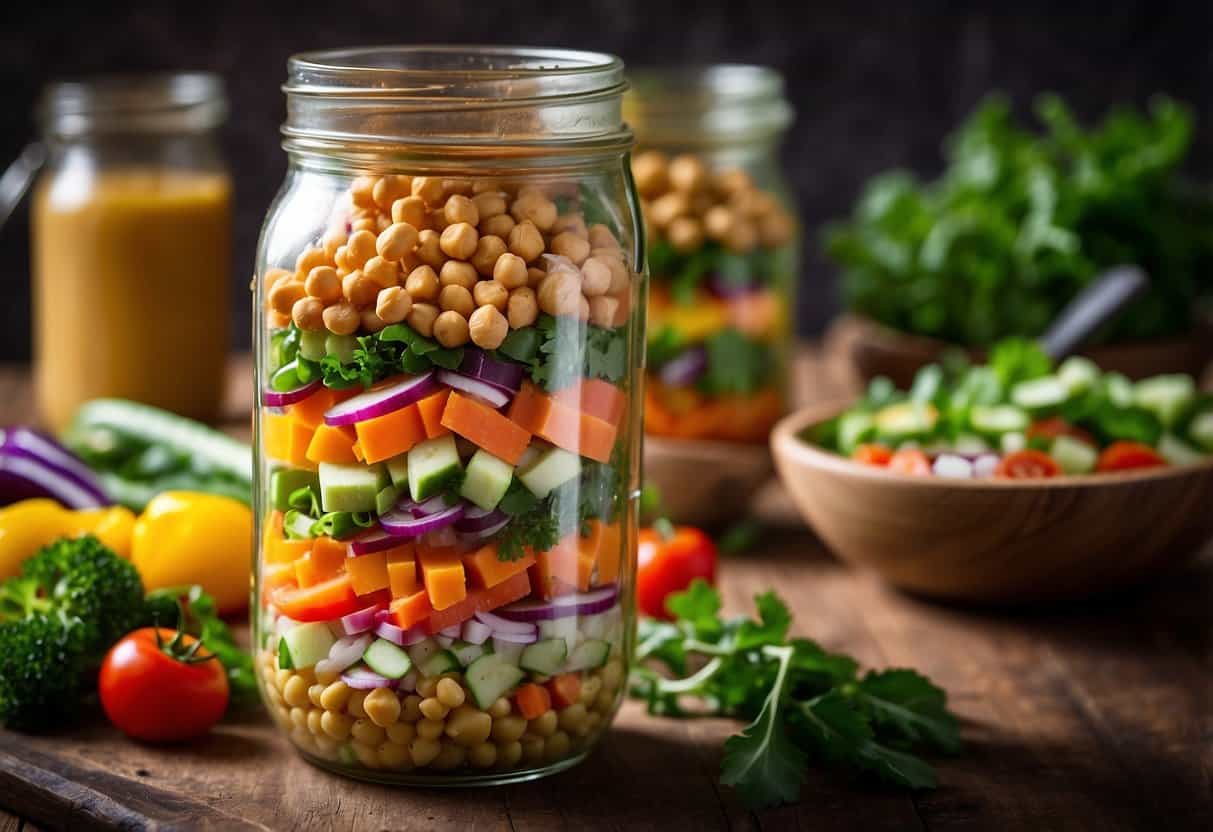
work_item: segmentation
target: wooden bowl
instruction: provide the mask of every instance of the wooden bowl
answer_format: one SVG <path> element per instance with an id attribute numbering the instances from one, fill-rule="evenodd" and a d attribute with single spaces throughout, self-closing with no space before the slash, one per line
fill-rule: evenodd
<path id="1" fill-rule="evenodd" d="M 944 341 L 910 334 L 891 329 L 862 316 L 843 314 L 833 323 L 826 339 L 832 356 L 850 366 L 860 384 L 880 375 L 890 378 L 900 390 L 908 388 L 921 366 L 937 361 L 943 352 L 957 346 Z M 1134 379 L 1165 373 L 1186 373 L 1200 379 L 1213 357 L 1213 332 L 1208 325 L 1201 325 L 1190 336 L 1094 346 L 1081 352 L 1106 371 L 1118 371 Z M 984 361 L 984 350 L 968 349 L 969 356 L 976 362 Z"/>
<path id="2" fill-rule="evenodd" d="M 766 446 L 730 442 L 674 439 L 646 436 L 644 440 L 644 475 L 646 482 L 656 485 L 660 493 L 663 511 L 672 521 L 709 528 L 718 528 L 740 518 L 745 514 L 754 495 L 772 473 L 770 452 Z"/>
<path id="3" fill-rule="evenodd" d="M 1194 555 L 1213 534 L 1213 460 L 1190 466 L 1040 480 L 956 480 L 898 475 L 856 463 L 802 441 L 797 435 L 805 428 L 836 415 L 843 408 L 836 404 L 808 407 L 785 418 L 773 429 L 772 444 L 776 469 L 803 517 L 842 561 L 877 571 L 885 580 L 905 590 L 941 599 L 1004 604 L 1072 599 L 1139 583 Z"/>

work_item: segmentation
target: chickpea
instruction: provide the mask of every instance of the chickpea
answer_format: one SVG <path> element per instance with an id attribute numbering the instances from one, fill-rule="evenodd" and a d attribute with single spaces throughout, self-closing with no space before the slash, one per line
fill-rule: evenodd
<path id="1" fill-rule="evenodd" d="M 511 714 L 494 720 L 491 733 L 493 740 L 500 743 L 505 743 L 520 740 L 527 728 L 527 721 L 520 716 Z"/>
<path id="2" fill-rule="evenodd" d="M 554 253 L 566 257 L 574 263 L 579 265 L 586 260 L 590 253 L 590 244 L 587 240 L 570 231 L 564 231 L 551 240 L 550 250 Z"/>
<path id="3" fill-rule="evenodd" d="M 379 316 L 373 307 L 368 306 L 361 309 L 360 316 L 361 328 L 369 332 L 376 333 L 381 331 L 389 324 Z"/>
<path id="4" fill-rule="evenodd" d="M 730 169 L 719 172 L 716 176 L 714 184 L 716 189 L 726 194 L 731 194 L 754 189 L 754 184 L 752 178 L 746 171 L 739 169 Z"/>
<path id="5" fill-rule="evenodd" d="M 295 675 L 288 679 L 284 685 L 282 691 L 283 697 L 287 704 L 295 708 L 306 708 L 309 703 L 307 692 L 308 686 L 301 676 Z"/>
<path id="6" fill-rule="evenodd" d="M 339 277 L 343 272 L 347 273 L 358 267 L 352 263 L 348 244 L 339 247 L 334 256 L 334 264 L 338 271 Z"/>
<path id="7" fill-rule="evenodd" d="M 615 298 L 608 295 L 601 295 L 589 299 L 589 319 L 594 325 L 605 328 L 615 327 L 615 321 L 619 306 L 619 301 Z"/>
<path id="8" fill-rule="evenodd" d="M 436 697 L 438 701 L 450 709 L 457 708 L 465 703 L 466 695 L 461 685 L 452 679 L 447 678 L 443 678 L 436 684 Z"/>
<path id="9" fill-rule="evenodd" d="M 616 249 L 620 249 L 620 243 L 615 237 L 613 233 L 606 225 L 600 223 L 589 227 L 588 232 L 588 238 L 592 249 L 605 248 Z"/>
<path id="10" fill-rule="evenodd" d="M 299 280 L 303 280 L 313 268 L 317 266 L 328 265 L 328 257 L 323 248 L 310 247 L 299 255 L 296 261 L 295 273 Z"/>
<path id="11" fill-rule="evenodd" d="M 553 710 L 549 710 L 529 722 L 528 726 L 528 730 L 532 733 L 544 738 L 550 737 L 557 730 L 558 724 L 557 713 Z"/>
<path id="12" fill-rule="evenodd" d="M 477 768 L 487 768 L 491 767 L 496 763 L 498 754 L 497 746 L 489 742 L 484 742 L 471 747 L 467 753 L 467 759 L 470 765 Z"/>
<path id="13" fill-rule="evenodd" d="M 495 280 L 486 280 L 475 283 L 472 292 L 477 307 L 490 306 L 494 307 L 499 311 L 505 311 L 509 297 L 509 290 L 499 282 Z"/>
<path id="14" fill-rule="evenodd" d="M 593 297 L 604 294 L 609 290 L 612 279 L 612 271 L 607 262 L 598 258 L 588 258 L 582 266 L 582 291 L 588 297 Z"/>
<path id="15" fill-rule="evenodd" d="M 397 286 L 392 286 L 381 290 L 378 294 L 374 311 L 378 318 L 386 324 L 394 324 L 404 320 L 411 310 L 412 300 L 408 292 Z"/>
<path id="16" fill-rule="evenodd" d="M 453 284 L 442 287 L 439 297 L 439 307 L 445 311 L 453 311 L 466 318 L 472 314 L 476 307 L 472 294 L 464 286 Z"/>
<path id="17" fill-rule="evenodd" d="M 385 730 L 368 717 L 355 720 L 351 730 L 351 736 L 356 740 L 372 746 L 378 745 L 386 739 Z"/>
<path id="18" fill-rule="evenodd" d="M 356 331 L 361 321 L 358 309 L 352 303 L 342 302 L 328 307 L 323 310 L 322 319 L 325 326 L 332 333 L 342 335 L 349 335 Z"/>
<path id="19" fill-rule="evenodd" d="M 691 154 L 682 154 L 671 160 L 668 167 L 668 176 L 670 184 L 676 190 L 691 193 L 704 189 L 709 183 L 709 172 L 701 159 Z"/>
<path id="20" fill-rule="evenodd" d="M 790 242 L 795 232 L 795 227 L 791 218 L 784 211 L 775 211 L 759 220 L 758 229 L 760 239 L 765 246 L 772 247 L 780 247 Z"/>
<path id="21" fill-rule="evenodd" d="M 318 708 L 312 708 L 307 711 L 306 725 L 309 732 L 314 735 L 323 735 L 322 722 L 322 715 L 324 711 Z"/>
<path id="22" fill-rule="evenodd" d="M 519 744 L 521 749 L 521 757 L 531 763 L 537 763 L 542 759 L 545 743 L 544 738 L 537 736 L 524 736 Z"/>
<path id="23" fill-rule="evenodd" d="M 508 213 L 505 213 L 483 219 L 479 225 L 479 230 L 482 235 L 496 236 L 505 239 L 516 226 L 514 219 Z"/>
<path id="24" fill-rule="evenodd" d="M 517 765 L 522 758 L 523 754 L 522 744 L 518 741 L 510 742 L 497 745 L 497 761 L 498 765 L 504 768 L 509 768 Z"/>
<path id="25" fill-rule="evenodd" d="M 442 746 L 435 738 L 429 738 L 418 736 L 408 746 L 409 753 L 415 765 L 421 767 L 429 765 L 440 753 Z"/>
<path id="26" fill-rule="evenodd" d="M 399 270 L 396 263 L 380 256 L 376 256 L 368 260 L 361 270 L 364 276 L 379 289 L 382 289 L 397 285 L 399 276 Z"/>
<path id="27" fill-rule="evenodd" d="M 574 735 L 582 735 L 588 713 L 586 706 L 578 702 L 563 709 L 558 714 L 558 724 L 562 730 Z"/>
<path id="28" fill-rule="evenodd" d="M 495 281 L 508 289 L 515 289 L 526 286 L 528 282 L 527 267 L 523 258 L 514 253 L 502 253 L 496 260 L 492 270 L 492 275 Z"/>
<path id="29" fill-rule="evenodd" d="M 412 270 L 406 279 L 404 288 L 414 301 L 431 301 L 437 298 L 440 286 L 438 276 L 430 265 L 422 265 Z"/>
<path id="30" fill-rule="evenodd" d="M 480 276 L 487 277 L 492 276 L 498 259 L 508 251 L 505 241 L 499 237 L 489 235 L 480 237 L 470 261 Z"/>
<path id="31" fill-rule="evenodd" d="M 335 711 L 339 711 L 344 709 L 350 694 L 350 689 L 345 682 L 339 680 L 327 685 L 321 695 L 320 705 L 327 710 Z"/>
<path id="32" fill-rule="evenodd" d="M 711 239 L 719 241 L 724 239 L 728 234 L 734 223 L 734 214 L 727 205 L 716 205 L 709 209 L 703 216 L 703 224 L 706 235 Z"/>
<path id="33" fill-rule="evenodd" d="M 421 262 L 435 269 L 439 269 L 447 259 L 441 248 L 439 233 L 431 229 L 427 229 L 420 232 L 418 245 L 416 250 Z"/>
<path id="34" fill-rule="evenodd" d="M 441 208 L 436 208 L 428 212 L 427 217 L 428 226 L 432 229 L 440 233 L 447 228 L 450 224 L 446 218 L 445 214 Z"/>
<path id="35" fill-rule="evenodd" d="M 387 768 L 395 769 L 410 766 L 412 762 L 409 756 L 408 750 L 405 746 L 388 742 L 384 742 L 376 749 L 380 764 Z"/>
<path id="36" fill-rule="evenodd" d="M 483 349 L 496 349 L 502 344 L 509 331 L 509 325 L 506 318 L 496 306 L 486 305 L 478 308 L 472 313 L 468 322 L 471 341 Z"/>
<path id="37" fill-rule="evenodd" d="M 588 240 L 588 228 L 582 215 L 578 214 L 565 214 L 558 217 L 552 229 L 553 235 L 558 235 L 566 233 L 570 233 L 584 240 Z"/>
<path id="38" fill-rule="evenodd" d="M 374 207 L 373 189 L 376 182 L 375 177 L 363 175 L 354 179 L 350 186 L 350 192 L 354 204 L 363 207 Z"/>
<path id="39" fill-rule="evenodd" d="M 607 264 L 611 271 L 611 283 L 608 292 L 614 296 L 627 291 L 630 287 L 632 279 L 632 274 L 629 270 L 618 257 L 604 257 L 603 259 Z"/>
<path id="40" fill-rule="evenodd" d="M 739 253 L 746 253 L 752 250 L 757 243 L 758 239 L 757 231 L 753 223 L 748 221 L 737 221 L 723 240 L 724 245 L 732 251 Z"/>
<path id="41" fill-rule="evenodd" d="M 541 283 L 538 293 L 539 306 L 546 314 L 576 316 L 579 310 L 579 302 L 582 297 L 581 283 L 576 274 L 566 271 L 553 272 Z"/>
<path id="42" fill-rule="evenodd" d="M 331 264 L 333 262 L 337 249 L 346 243 L 347 239 L 347 235 L 342 228 L 334 228 L 327 232 L 322 239 L 322 245 L 326 256 Z"/>
<path id="43" fill-rule="evenodd" d="M 423 718 L 416 723 L 416 732 L 417 736 L 428 739 L 436 739 L 441 736 L 445 728 L 444 721 L 425 718 Z"/>
<path id="44" fill-rule="evenodd" d="M 487 713 L 469 705 L 463 705 L 451 712 L 445 728 L 446 735 L 460 745 L 470 747 L 485 741 L 489 738 L 492 728 L 492 717 Z"/>
<path id="45" fill-rule="evenodd" d="M 479 209 L 473 200 L 461 194 L 455 193 L 448 197 L 443 207 L 444 216 L 448 224 L 467 223 L 474 226 L 478 224 L 480 220 Z"/>
<path id="46" fill-rule="evenodd" d="M 348 737 L 353 724 L 352 718 L 346 714 L 333 710 L 326 710 L 321 716 L 321 727 L 324 733 L 331 738 L 338 741 L 344 740 Z"/>
<path id="47" fill-rule="evenodd" d="M 666 234 L 672 246 L 680 252 L 685 253 L 693 252 L 702 246 L 704 239 L 704 232 L 701 223 L 692 217 L 678 217 L 671 222 L 666 230 Z"/>
<path id="48" fill-rule="evenodd" d="M 668 167 L 669 163 L 667 157 L 659 151 L 651 150 L 637 154 L 632 161 L 632 170 L 638 193 L 647 199 L 655 198 L 666 191 L 669 186 Z"/>
<path id="49" fill-rule="evenodd" d="M 351 223 L 351 232 L 358 232 L 365 231 L 374 234 L 378 234 L 378 224 L 376 220 L 373 216 L 365 216 L 355 219 Z"/>
<path id="50" fill-rule="evenodd" d="M 439 283 L 443 286 L 458 286 L 471 290 L 478 281 L 478 275 L 476 269 L 471 263 L 460 260 L 449 260 L 442 266 L 439 276 Z"/>
<path id="51" fill-rule="evenodd" d="M 370 720 L 379 727 L 385 728 L 393 724 L 398 720 L 401 709 L 400 701 L 393 690 L 386 688 L 376 688 L 368 694 L 363 706 Z"/>
<path id="52" fill-rule="evenodd" d="M 304 283 L 297 280 L 281 280 L 269 291 L 268 300 L 270 308 L 282 314 L 290 314 L 296 301 L 304 297 L 306 293 Z"/>
<path id="53" fill-rule="evenodd" d="M 448 310 L 441 313 L 434 323 L 433 330 L 434 336 L 442 346 L 449 348 L 459 347 L 467 343 L 470 334 L 467 318 L 454 310 Z"/>
<path id="54" fill-rule="evenodd" d="M 612 694 L 618 690 L 623 680 L 624 675 L 622 665 L 618 658 L 609 662 L 603 669 L 601 675 L 604 690 Z"/>
<path id="55" fill-rule="evenodd" d="M 443 179 L 444 193 L 449 196 L 455 194 L 469 196 L 474 193 L 474 184 L 472 180 L 466 179 Z"/>
<path id="56" fill-rule="evenodd" d="M 351 272 L 344 277 L 342 281 L 343 294 L 348 302 L 357 306 L 361 306 L 373 302 L 378 292 L 378 287 L 363 274 L 362 270 L 358 269 Z"/>
<path id="57" fill-rule="evenodd" d="M 687 216 L 691 211 L 688 197 L 683 192 L 670 192 L 653 201 L 646 216 L 649 221 L 658 229 L 664 229 L 678 217 Z"/>
<path id="58" fill-rule="evenodd" d="M 411 184 L 412 195 L 419 197 L 428 205 L 432 206 L 440 203 L 445 194 L 442 180 L 434 177 L 414 177 Z"/>
<path id="59" fill-rule="evenodd" d="M 323 303 L 330 303 L 335 302 L 340 298 L 342 293 L 340 280 L 335 269 L 327 265 L 315 267 L 310 271 L 303 285 L 307 295 L 317 299 Z"/>
<path id="60" fill-rule="evenodd" d="M 552 761 L 561 759 L 568 755 L 571 748 L 571 741 L 569 735 L 563 731 L 557 731 L 546 739 L 544 750 L 544 756 L 547 760 Z"/>
<path id="61" fill-rule="evenodd" d="M 538 305 L 536 295 L 533 289 L 524 286 L 514 290 L 510 293 L 507 306 L 507 320 L 511 329 L 520 329 L 532 325 L 538 317 Z"/>
<path id="62" fill-rule="evenodd" d="M 431 766 L 439 770 L 453 770 L 463 763 L 466 757 L 466 749 L 462 746 L 446 742 L 442 742 L 440 751 L 437 757 L 431 762 Z"/>
<path id="63" fill-rule="evenodd" d="M 527 270 L 527 286 L 537 289 L 542 282 L 547 277 L 547 272 L 540 268 L 536 267 L 529 267 Z"/>
<path id="64" fill-rule="evenodd" d="M 438 307 L 428 303 L 414 303 L 406 319 L 409 326 L 420 334 L 426 337 L 431 337 L 434 332 L 436 322 L 440 314 Z"/>
<path id="65" fill-rule="evenodd" d="M 479 234 L 473 225 L 461 222 L 447 226 L 442 232 L 440 238 L 440 248 L 448 256 L 455 259 L 466 260 L 471 257 L 476 250 L 479 239 Z"/>
<path id="66" fill-rule="evenodd" d="M 488 712 L 492 718 L 497 719 L 509 715 L 512 711 L 512 707 L 510 701 L 504 697 L 498 697 L 489 708 Z"/>
<path id="67" fill-rule="evenodd" d="M 542 235 L 534 222 L 526 220 L 518 223 L 510 232 L 508 236 L 508 247 L 511 252 L 527 262 L 535 260 L 544 250 L 544 241 Z"/>
<path id="68" fill-rule="evenodd" d="M 503 193 L 503 188 L 502 184 L 498 179 L 490 178 L 483 178 L 472 181 L 472 194 L 478 194 L 489 192 Z"/>
<path id="69" fill-rule="evenodd" d="M 376 249 L 380 257 L 388 261 L 399 261 L 404 255 L 415 247 L 419 238 L 419 233 L 414 226 L 406 222 L 395 222 L 379 235 L 376 241 Z"/>
<path id="70" fill-rule="evenodd" d="M 409 195 L 411 188 L 411 176 L 389 174 L 381 177 L 376 181 L 372 189 L 372 196 L 375 204 L 385 211 L 390 211 L 395 201 Z"/>
<path id="71" fill-rule="evenodd" d="M 407 224 L 419 231 L 426 227 L 428 220 L 428 213 L 424 200 L 417 196 L 407 196 L 394 202 L 391 209 L 391 217 L 394 223 L 401 224 Z"/>
<path id="72" fill-rule="evenodd" d="M 558 214 L 558 210 L 555 203 L 539 192 L 534 190 L 528 190 L 524 193 L 520 193 L 511 206 L 510 212 L 517 222 L 529 221 L 539 230 L 545 232 L 550 231 L 556 221 Z"/>
<path id="73" fill-rule="evenodd" d="M 398 721 L 386 727 L 387 740 L 402 746 L 407 746 L 413 740 L 416 735 L 415 725 L 410 722 L 406 721 Z"/>
<path id="74" fill-rule="evenodd" d="M 414 723 L 422 718 L 419 707 L 422 698 L 415 694 L 410 694 L 404 698 L 402 705 L 402 710 L 401 719 L 410 723 Z"/>
<path id="75" fill-rule="evenodd" d="M 419 707 L 421 712 L 426 719 L 438 721 L 445 719 L 450 709 L 435 697 L 429 697 L 422 700 Z"/>
<path id="76" fill-rule="evenodd" d="M 366 262 L 377 254 L 376 247 L 377 236 L 369 230 L 360 230 L 351 234 L 346 244 L 347 260 L 354 268 L 361 268 Z"/>
<path id="77" fill-rule="evenodd" d="M 470 200 L 478 215 L 478 223 L 489 218 L 506 214 L 507 206 L 504 195 L 499 192 L 479 192 Z"/>

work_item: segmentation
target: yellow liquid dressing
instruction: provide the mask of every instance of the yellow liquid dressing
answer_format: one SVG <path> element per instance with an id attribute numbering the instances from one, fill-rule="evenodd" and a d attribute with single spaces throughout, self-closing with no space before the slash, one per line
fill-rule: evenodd
<path id="1" fill-rule="evenodd" d="M 224 174 L 134 168 L 105 171 L 67 169 L 41 183 L 35 192 L 32 223 L 37 401 L 43 422 L 57 431 L 66 426 L 79 405 L 94 397 L 115 396 L 141 401 L 198 419 L 215 419 L 223 391 L 227 333 L 228 274 L 230 258 L 230 182 Z"/>

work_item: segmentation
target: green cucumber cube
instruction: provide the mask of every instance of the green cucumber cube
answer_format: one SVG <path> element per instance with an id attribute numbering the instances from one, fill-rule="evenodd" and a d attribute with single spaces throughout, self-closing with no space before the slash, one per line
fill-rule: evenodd
<path id="1" fill-rule="evenodd" d="M 348 512 L 375 512 L 377 495 L 389 484 L 387 472 L 382 464 L 371 465 L 319 463 L 319 477 L 322 507 L 325 512 L 341 511 Z"/>
<path id="2" fill-rule="evenodd" d="M 466 670 L 465 678 L 478 708 L 486 710 L 501 697 L 518 685 L 524 678 L 525 672 L 518 667 L 508 663 L 495 654 L 487 654 L 474 661 Z"/>
<path id="3" fill-rule="evenodd" d="M 320 362 L 327 354 L 327 347 L 326 343 L 328 334 L 325 329 L 318 330 L 304 330 L 300 332 L 299 343 L 299 355 L 311 361 Z"/>
<path id="4" fill-rule="evenodd" d="M 272 473 L 270 479 L 270 500 L 274 508 L 284 512 L 290 509 L 289 497 L 295 491 L 304 487 L 311 487 L 315 493 L 319 495 L 319 476 L 314 472 L 298 469 L 279 469 Z"/>
<path id="5" fill-rule="evenodd" d="M 1094 470 L 1098 461 L 1098 450 L 1087 442 L 1067 435 L 1062 435 L 1055 438 L 1049 450 L 1050 454 L 1066 474 L 1076 475 L 1088 473 Z"/>
<path id="6" fill-rule="evenodd" d="M 938 421 L 938 411 L 932 404 L 919 402 L 902 402 L 884 407 L 876 414 L 875 421 L 876 432 L 881 438 L 894 442 L 928 435 L 933 431 Z"/>
<path id="7" fill-rule="evenodd" d="M 1134 400 L 1137 405 L 1154 413 L 1166 428 L 1172 427 L 1195 399 L 1196 393 L 1195 382 L 1191 376 L 1180 374 L 1152 376 L 1139 382 L 1134 386 Z"/>
<path id="8" fill-rule="evenodd" d="M 404 649 L 389 641 L 380 638 L 373 641 L 363 654 L 363 662 L 374 671 L 384 677 L 391 679 L 399 679 L 408 673 L 412 668 L 413 664 L 411 659 Z"/>
<path id="9" fill-rule="evenodd" d="M 1134 402 L 1134 390 L 1133 383 L 1123 374 L 1113 372 L 1104 374 L 1101 384 L 1103 395 L 1116 407 L 1124 409 L 1132 406 Z"/>
<path id="10" fill-rule="evenodd" d="M 351 363 L 354 359 L 354 351 L 359 345 L 356 337 L 352 335 L 329 334 L 326 338 L 326 353 L 335 357 L 343 364 Z"/>
<path id="11" fill-rule="evenodd" d="M 1033 411 L 1056 407 L 1065 402 L 1070 397 L 1070 391 L 1058 377 L 1050 375 L 1041 377 L 1018 383 L 1011 389 L 1011 400 L 1018 407 Z"/>
<path id="12" fill-rule="evenodd" d="M 466 667 L 486 653 L 486 647 L 481 645 L 476 645 L 461 641 L 456 641 L 451 646 L 450 651 L 456 658 L 462 666 Z"/>
<path id="13" fill-rule="evenodd" d="M 840 452 L 846 455 L 850 455 L 858 445 L 875 437 L 875 419 L 870 413 L 862 412 L 850 412 L 841 416 L 838 423 L 838 444 Z"/>
<path id="14" fill-rule="evenodd" d="M 424 660 L 418 667 L 422 678 L 434 678 L 446 673 L 459 670 L 461 665 L 455 654 L 446 649 L 439 649 Z"/>
<path id="15" fill-rule="evenodd" d="M 1088 391 L 1093 388 L 1099 382 L 1101 373 L 1097 365 L 1089 359 L 1081 356 L 1071 356 L 1061 363 L 1057 370 L 1057 377 L 1072 395 Z"/>
<path id="16" fill-rule="evenodd" d="M 467 466 L 464 482 L 460 492 L 462 496 L 486 511 L 494 509 L 506 493 L 514 474 L 514 470 L 512 466 L 482 449 L 478 449 L 472 456 Z"/>
<path id="17" fill-rule="evenodd" d="M 519 660 L 519 665 L 522 669 L 549 676 L 559 673 L 568 655 L 568 645 L 563 638 L 542 640 L 527 646 L 523 651 Z"/>
<path id="18" fill-rule="evenodd" d="M 534 494 L 541 499 L 547 497 L 553 489 L 580 475 L 580 458 L 575 454 L 560 448 L 550 448 L 540 454 L 534 462 L 524 468 L 519 468 L 517 474 L 520 481 Z"/>
<path id="19" fill-rule="evenodd" d="M 426 440 L 413 447 L 407 454 L 407 475 L 411 498 L 416 501 L 421 501 L 440 492 L 454 473 L 462 469 L 461 463 L 453 435 L 447 435 Z"/>
<path id="20" fill-rule="evenodd" d="M 1158 445 L 1158 452 L 1167 462 L 1173 465 L 1188 465 L 1202 462 L 1207 459 L 1207 455 L 1181 439 L 1171 434 L 1164 434 L 1161 438 Z"/>
<path id="21" fill-rule="evenodd" d="M 1030 417 L 1023 409 L 1009 405 L 997 405 L 987 406 L 977 405 L 970 410 L 970 422 L 975 431 L 989 435 L 1000 435 L 1010 432 L 1023 432 L 1030 426 Z"/>
<path id="22" fill-rule="evenodd" d="M 284 647 L 290 661 L 290 668 L 300 669 L 314 666 L 319 661 L 327 657 L 336 640 L 327 624 L 323 622 L 309 622 L 298 624 L 286 631 L 281 638 L 279 647 L 280 665 Z"/>
<path id="23" fill-rule="evenodd" d="M 393 484 L 384 487 L 376 496 L 376 506 L 375 510 L 378 515 L 382 515 L 391 511 L 397 502 L 403 490 L 401 487 Z"/>
<path id="24" fill-rule="evenodd" d="M 603 640 L 587 639 L 574 650 L 569 656 L 565 670 L 571 672 L 595 669 L 606 665 L 610 652 L 610 644 Z"/>
<path id="25" fill-rule="evenodd" d="M 392 484 L 398 487 L 403 491 L 408 488 L 408 454 L 406 452 L 387 460 L 383 463 L 387 470 Z"/>

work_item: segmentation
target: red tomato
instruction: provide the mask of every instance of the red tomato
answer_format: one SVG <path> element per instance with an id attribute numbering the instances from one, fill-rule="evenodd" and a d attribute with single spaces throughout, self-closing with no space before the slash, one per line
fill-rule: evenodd
<path id="1" fill-rule="evenodd" d="M 703 578 L 709 583 L 714 583 L 717 555 L 715 544 L 704 532 L 692 527 L 679 526 L 666 538 L 656 529 L 643 529 L 639 535 L 637 583 L 637 604 L 642 613 L 654 617 L 670 620 L 674 617 L 665 609 L 666 596 L 686 589 L 695 578 Z"/>
<path id="2" fill-rule="evenodd" d="M 1100 455 L 1096 468 L 1098 472 L 1111 472 L 1156 467 L 1165 465 L 1166 461 L 1151 447 L 1142 443 L 1124 440 L 1111 443 Z"/>
<path id="3" fill-rule="evenodd" d="M 289 585 L 277 588 L 271 593 L 272 602 L 278 610 L 292 620 L 304 622 L 326 621 L 341 617 L 360 608 L 360 602 L 354 592 L 348 575 L 343 572 L 335 577 L 305 588 Z"/>
<path id="4" fill-rule="evenodd" d="M 908 448 L 899 450 L 892 455 L 887 464 L 887 468 L 891 471 L 898 473 L 910 475 L 931 475 L 931 464 L 929 459 L 923 451 L 916 449 Z"/>
<path id="5" fill-rule="evenodd" d="M 1071 424 L 1060 417 L 1051 417 L 1034 421 L 1025 433 L 1028 439 L 1040 438 L 1051 440 L 1063 435 L 1080 440 L 1096 446 L 1095 438 L 1087 431 Z"/>
<path id="6" fill-rule="evenodd" d="M 1054 477 L 1061 473 L 1061 469 L 1057 462 L 1048 454 L 1034 449 L 1025 449 L 1005 455 L 995 469 L 994 475 L 998 477 L 1017 479 L 1040 478 Z"/>
<path id="7" fill-rule="evenodd" d="M 877 443 L 868 443 L 857 446 L 851 455 L 851 459 L 864 464 L 882 467 L 887 466 L 894 455 L 891 449 L 884 445 Z"/>
<path id="8" fill-rule="evenodd" d="M 217 658 L 198 658 L 211 656 L 205 649 L 199 649 L 193 660 L 180 659 L 197 640 L 186 634 L 175 644 L 176 630 L 149 628 L 135 630 L 118 641 L 106 656 L 100 670 L 98 685 L 101 703 L 107 716 L 114 725 L 131 737 L 150 742 L 176 742 L 203 736 L 223 715 L 229 702 L 229 686 L 225 669 Z"/>

